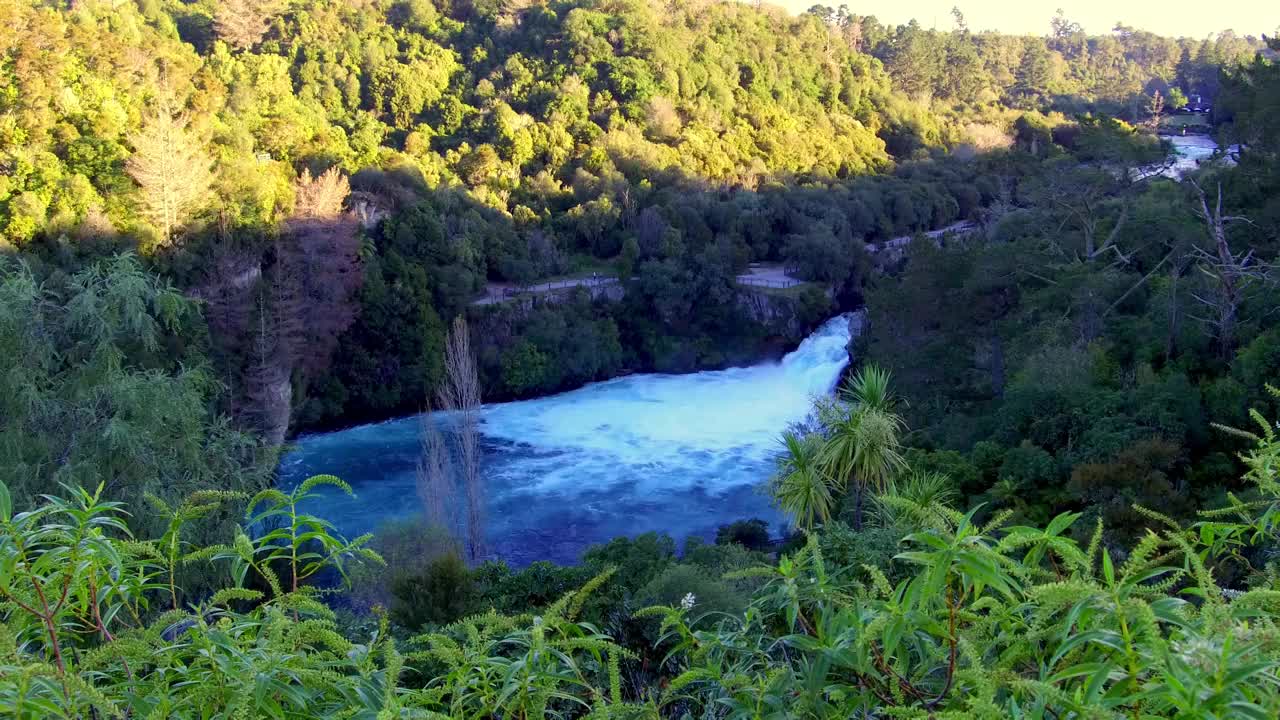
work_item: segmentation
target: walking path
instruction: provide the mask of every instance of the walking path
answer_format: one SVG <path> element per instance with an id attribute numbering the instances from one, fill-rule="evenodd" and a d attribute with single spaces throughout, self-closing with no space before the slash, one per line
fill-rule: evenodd
<path id="1" fill-rule="evenodd" d="M 491 282 L 487 284 L 485 294 L 471 304 L 476 305 L 490 305 L 504 302 L 518 296 L 531 295 L 542 295 L 579 287 L 588 288 L 601 287 L 618 283 L 618 277 L 595 275 L 591 276 L 544 282 L 523 286 L 510 283 Z M 806 282 L 790 275 L 784 265 L 779 263 L 752 263 L 746 271 L 735 278 L 741 285 L 784 289 L 799 286 Z M 971 221 L 961 221 L 940 229 L 923 233 L 929 238 L 938 239 L 948 234 L 967 234 L 978 227 Z M 879 243 L 868 243 L 866 247 L 869 253 L 901 249 L 910 243 L 916 235 L 904 235 Z"/>
<path id="2" fill-rule="evenodd" d="M 805 281 L 792 277 L 787 271 L 783 264 L 760 263 L 754 263 L 748 266 L 748 271 L 736 277 L 738 284 L 772 288 L 789 288 L 804 284 Z"/>
<path id="3" fill-rule="evenodd" d="M 601 287 L 618 283 L 618 278 L 594 275 L 589 277 L 576 278 L 544 282 L 523 286 L 510 283 L 488 283 L 484 296 L 474 301 L 472 305 L 489 305 L 503 302 L 517 296 L 526 295 L 543 295 L 554 292 L 580 287 L 588 288 Z"/>
<path id="4" fill-rule="evenodd" d="M 940 229 L 923 233 L 928 238 L 936 240 L 948 234 L 967 234 L 978 228 L 973 221 L 961 221 Z M 868 252 L 875 253 L 885 250 L 902 248 L 910 244 L 916 234 L 911 234 L 890 239 L 881 243 L 868 243 L 867 248 Z"/>
<path id="5" fill-rule="evenodd" d="M 800 285 L 806 282 L 790 275 L 783 264 L 771 263 L 752 263 L 746 273 L 737 276 L 737 280 L 740 284 L 774 288 L 788 288 Z M 893 238 L 881 243 L 866 243 L 867 252 L 874 254 L 886 250 L 897 250 L 909 245 L 916 235 L 912 234 Z M 948 234 L 966 234 L 975 230 L 978 226 L 970 221 L 961 221 L 940 229 L 926 232 L 924 236 L 936 240 Z"/>

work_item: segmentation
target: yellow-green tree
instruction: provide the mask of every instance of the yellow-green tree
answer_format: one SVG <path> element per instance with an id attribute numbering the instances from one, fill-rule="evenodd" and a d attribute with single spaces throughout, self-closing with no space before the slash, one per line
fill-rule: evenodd
<path id="1" fill-rule="evenodd" d="M 159 232 L 162 244 L 169 244 L 176 233 L 207 199 L 212 179 L 212 161 L 199 142 L 187 129 L 187 120 L 170 112 L 168 105 L 162 103 L 139 132 L 130 139 L 135 151 L 126 164 L 128 172 L 140 188 L 139 203 L 143 214 Z"/>

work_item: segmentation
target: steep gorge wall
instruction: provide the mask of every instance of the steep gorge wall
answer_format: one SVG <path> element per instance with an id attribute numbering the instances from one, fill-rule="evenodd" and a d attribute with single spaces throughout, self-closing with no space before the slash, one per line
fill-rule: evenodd
<path id="1" fill-rule="evenodd" d="M 806 337 L 820 324 L 831 315 L 834 293 L 829 289 L 822 290 L 814 286 L 807 286 L 795 291 L 782 291 L 740 285 L 736 298 L 737 307 L 750 319 L 763 327 L 768 334 L 781 338 L 789 344 L 797 344 Z"/>
<path id="2" fill-rule="evenodd" d="M 742 286 L 736 292 L 733 305 L 750 330 L 734 332 L 709 349 L 692 339 L 669 338 L 666 346 L 638 348 L 625 345 L 637 339 L 625 335 L 628 327 L 624 313 L 634 311 L 618 305 L 626 293 L 623 284 L 611 284 L 592 288 L 583 287 L 516 296 L 500 302 L 473 305 L 468 312 L 473 347 L 492 399 L 506 399 L 513 389 L 507 386 L 508 363 L 519 363 L 521 377 L 538 376 L 545 363 L 553 364 L 552 377 L 564 369 L 568 376 L 555 380 L 542 376 L 553 385 L 534 392 L 558 392 L 594 380 L 602 380 L 633 372 L 692 372 L 734 365 L 747 365 L 789 352 L 834 313 L 832 293 L 815 286 L 779 290 Z M 523 346 L 531 323 L 538 323 L 541 346 L 533 350 Z M 546 346 L 547 333 L 569 333 L 553 346 Z M 621 331 L 625 337 L 610 340 L 610 335 Z M 624 343 L 619 357 L 618 340 Z M 528 394 L 515 390 L 517 398 Z M 647 355 L 655 350 L 666 355 Z"/>
<path id="3" fill-rule="evenodd" d="M 734 303 L 746 318 L 761 326 L 765 334 L 782 339 L 791 344 L 799 343 L 833 313 L 833 291 L 812 286 L 784 291 L 743 285 L 738 288 Z M 518 335 L 515 326 L 536 308 L 548 305 L 558 305 L 572 300 L 580 293 L 596 302 L 620 302 L 625 294 L 625 286 L 620 283 L 595 287 L 569 288 L 542 293 L 515 296 L 505 302 L 475 307 L 468 315 L 473 335 L 479 343 L 500 346 Z"/>

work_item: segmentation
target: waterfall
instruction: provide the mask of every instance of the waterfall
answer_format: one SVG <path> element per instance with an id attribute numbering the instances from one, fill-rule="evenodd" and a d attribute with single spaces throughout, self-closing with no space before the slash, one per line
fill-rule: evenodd
<path id="1" fill-rule="evenodd" d="M 540 558 L 572 563 L 588 544 L 649 531 L 667 532 L 680 541 L 687 535 L 711 536 L 718 525 L 748 517 L 763 517 L 776 527 L 780 519 L 759 487 L 770 475 L 781 431 L 808 416 L 815 396 L 830 393 L 849 361 L 847 344 L 860 327 L 861 315 L 844 315 L 830 320 L 779 362 L 682 375 L 633 375 L 545 398 L 485 406 L 482 417 L 490 544 L 496 555 L 518 566 Z M 316 509 L 349 534 L 373 530 L 383 520 L 417 512 L 413 470 L 419 448 L 415 417 L 303 438 L 282 465 L 282 482 L 292 482 L 319 471 L 338 475 L 353 485 L 358 498 L 330 496 Z"/>

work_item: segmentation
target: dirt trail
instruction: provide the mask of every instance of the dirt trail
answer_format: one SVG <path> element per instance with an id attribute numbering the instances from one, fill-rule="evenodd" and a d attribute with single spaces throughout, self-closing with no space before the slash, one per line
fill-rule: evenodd
<path id="1" fill-rule="evenodd" d="M 601 287 L 619 282 L 617 277 L 596 275 L 587 277 L 538 283 L 522 287 L 512 283 L 487 283 L 485 295 L 473 301 L 472 305 L 490 305 L 500 303 L 521 295 L 541 295 L 577 287 Z M 752 263 L 747 271 L 737 276 L 737 282 L 744 285 L 784 289 L 800 285 L 806 282 L 790 275 L 784 265 L 779 263 Z M 936 239 L 950 233 L 963 234 L 975 230 L 976 226 L 972 221 L 962 221 L 937 230 L 926 232 L 925 236 Z M 915 235 L 904 235 L 879 243 L 867 243 L 867 251 L 875 253 L 888 249 L 898 249 L 910 243 Z"/>
<path id="2" fill-rule="evenodd" d="M 520 295 L 542 295 L 553 292 L 579 287 L 589 288 L 609 285 L 619 282 L 617 277 L 596 276 L 545 282 L 525 286 L 521 286 L 510 283 L 487 283 L 485 295 L 471 303 L 475 305 L 489 305 L 499 303 Z"/>

